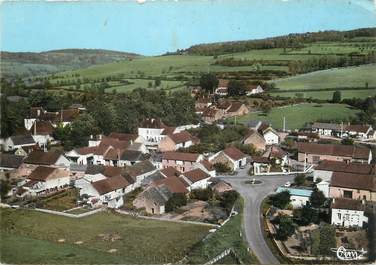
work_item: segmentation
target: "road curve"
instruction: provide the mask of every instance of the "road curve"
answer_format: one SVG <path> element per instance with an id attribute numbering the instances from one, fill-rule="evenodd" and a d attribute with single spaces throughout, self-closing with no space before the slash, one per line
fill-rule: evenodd
<path id="1" fill-rule="evenodd" d="M 247 170 L 243 170 L 236 176 L 226 176 L 221 178 L 228 182 L 244 197 L 244 229 L 249 246 L 258 259 L 261 264 L 279 264 L 279 262 L 268 247 L 263 235 L 263 229 L 261 220 L 262 216 L 261 209 L 261 204 L 264 198 L 275 190 L 279 186 L 284 184 L 288 181 L 293 181 L 293 176 L 278 175 L 274 176 L 270 176 L 248 177 Z M 245 184 L 245 181 L 254 178 L 263 182 L 257 185 Z"/>

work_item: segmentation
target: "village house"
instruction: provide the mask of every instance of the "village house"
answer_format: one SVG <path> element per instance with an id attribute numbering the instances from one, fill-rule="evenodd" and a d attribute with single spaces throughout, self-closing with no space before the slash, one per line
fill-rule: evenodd
<path id="1" fill-rule="evenodd" d="M 139 127 L 138 130 L 138 135 L 142 137 L 146 140 L 145 145 L 150 149 L 157 149 L 158 145 L 162 139 L 166 137 L 166 135 L 175 133 L 175 129 L 174 127 L 170 127 L 164 124 L 161 119 L 147 118 L 149 119 L 144 119 L 142 123 Z"/>
<path id="2" fill-rule="evenodd" d="M 195 102 L 195 112 L 198 114 L 203 114 L 204 110 L 212 105 L 212 100 L 208 97 L 199 97 Z"/>
<path id="3" fill-rule="evenodd" d="M 34 144 L 36 145 L 24 146 L 20 147 L 13 153 L 16 155 L 25 157 L 29 155 L 32 151 L 37 150 L 41 150 L 39 146 L 40 145 Z"/>
<path id="4" fill-rule="evenodd" d="M 243 144 L 248 145 L 252 145 L 254 148 L 255 146 L 256 151 L 264 151 L 266 147 L 266 142 L 263 136 L 260 134 L 255 130 L 250 130 L 247 135 L 243 138 L 242 143 Z"/>
<path id="5" fill-rule="evenodd" d="M 70 164 L 70 161 L 63 155 L 59 152 L 51 151 L 45 152 L 40 150 L 37 150 L 33 151 L 25 158 L 24 163 L 30 165 L 31 167 L 35 165 L 42 165 L 46 166 L 59 167 L 68 168 Z"/>
<path id="6" fill-rule="evenodd" d="M 271 168 L 272 164 L 271 160 L 267 157 L 257 156 L 252 156 L 251 161 L 251 167 L 252 165 L 254 175 L 257 175 L 263 173 L 269 173 Z"/>
<path id="7" fill-rule="evenodd" d="M 228 147 L 223 150 L 215 154 L 209 158 L 209 160 L 212 164 L 216 164 L 217 163 L 226 165 L 234 171 L 245 166 L 247 161 L 246 159 L 246 155 L 238 149 L 235 147 Z"/>
<path id="8" fill-rule="evenodd" d="M 221 112 L 223 118 L 227 118 L 237 116 L 241 116 L 249 113 L 249 110 L 245 104 L 239 101 L 235 101 L 223 100 L 224 101 L 220 101 L 217 105 L 217 107 Z"/>
<path id="9" fill-rule="evenodd" d="M 31 135 L 27 134 L 25 135 L 19 135 L 11 136 L 7 138 L 3 141 L 2 150 L 6 152 L 13 151 L 17 150 L 19 148 L 29 146 L 34 146 L 36 143 L 34 139 Z"/>
<path id="10" fill-rule="evenodd" d="M 19 188 L 25 192 L 18 193 L 24 195 L 28 194 L 32 196 L 46 195 L 47 194 L 56 192 L 60 190 L 68 188 L 70 183 L 69 170 L 54 167 L 44 166 L 37 166 L 26 179 L 26 182 Z"/>
<path id="11" fill-rule="evenodd" d="M 358 124 L 349 124 L 351 123 L 346 124 L 324 123 L 320 123 L 316 122 L 312 124 L 311 128 L 313 132 L 317 133 L 322 136 L 333 136 L 342 138 L 349 137 L 357 138 L 362 139 L 374 139 L 376 136 L 375 132 L 372 127 L 373 126 L 368 125 Z"/>
<path id="12" fill-rule="evenodd" d="M 203 189 L 207 188 L 210 183 L 211 176 L 202 170 L 198 168 L 192 170 L 184 172 L 178 177 L 183 180 L 183 182 L 188 190 L 191 191 L 195 189 Z"/>
<path id="13" fill-rule="evenodd" d="M 212 124 L 217 121 L 221 119 L 223 116 L 221 112 L 218 108 L 214 106 L 211 106 L 207 108 L 203 111 L 202 117 L 201 117 L 204 122 L 208 124 Z"/>
<path id="14" fill-rule="evenodd" d="M 331 224 L 334 225 L 348 228 L 351 227 L 363 228 L 366 222 L 368 224 L 368 217 L 364 216 L 365 210 L 365 206 L 362 201 L 343 198 L 337 198 L 333 200 L 331 206 Z"/>
<path id="15" fill-rule="evenodd" d="M 279 142 L 280 138 L 278 134 L 272 127 L 269 127 L 262 131 L 262 134 L 264 138 L 267 145 L 272 145 L 279 144 Z"/>
<path id="16" fill-rule="evenodd" d="M 120 175 L 111 177 L 102 179 L 88 183 L 88 185 L 84 185 L 80 190 L 80 197 L 87 197 L 87 203 L 93 207 L 104 205 L 110 208 L 117 208 L 121 207 L 124 203 L 123 196 L 131 190 L 127 189 L 130 185 L 127 180 Z"/>
<path id="17" fill-rule="evenodd" d="M 219 96 L 227 96 L 228 94 L 228 88 L 229 80 L 221 79 L 217 80 L 219 81 L 218 84 L 217 88 L 216 88 L 214 93 Z"/>
<path id="18" fill-rule="evenodd" d="M 40 121 L 48 121 L 52 123 L 53 127 L 57 127 L 58 124 L 60 124 L 64 127 L 69 124 L 79 116 L 80 111 L 77 109 L 69 109 L 63 110 L 56 112 L 49 112 L 45 110 L 41 107 L 31 107 L 30 112 L 28 117 L 24 119 L 24 125 L 27 130 L 30 130 L 33 125 L 37 120 Z"/>
<path id="19" fill-rule="evenodd" d="M 333 172 L 329 189 L 329 198 L 345 198 L 357 200 L 363 200 L 376 202 L 376 179 L 375 175 L 364 175 L 351 173 L 337 172 Z"/>
<path id="20" fill-rule="evenodd" d="M 120 141 L 130 142 L 128 143 L 130 144 L 127 149 L 130 150 L 139 151 L 143 153 L 149 153 L 148 149 L 146 147 L 146 139 L 141 136 L 136 134 L 120 133 L 113 132 L 108 135 L 109 138 L 114 138 L 119 140 Z"/>
<path id="21" fill-rule="evenodd" d="M 222 180 L 216 179 L 211 179 L 211 182 L 210 187 L 214 193 L 219 194 L 221 194 L 225 192 L 232 191 L 233 189 L 233 187 L 228 183 Z"/>
<path id="22" fill-rule="evenodd" d="M 187 148 L 195 144 L 199 143 L 199 139 L 193 136 L 187 131 L 180 131 L 182 132 L 172 134 L 168 134 L 165 138 L 161 140 L 158 146 L 158 150 L 162 152 L 172 151 L 176 151 L 180 148 Z"/>
<path id="23" fill-rule="evenodd" d="M 55 129 L 52 125 L 50 121 L 42 121 L 36 120 L 33 125 L 31 129 L 29 131 L 33 138 L 36 143 L 41 147 L 46 147 L 50 142 L 54 141 L 54 140 L 53 136 L 52 136 Z"/>
<path id="24" fill-rule="evenodd" d="M 135 164 L 134 165 L 125 167 L 124 171 L 122 172 L 122 176 L 132 185 L 131 188 L 133 190 L 139 187 L 141 187 L 143 180 L 144 180 L 149 176 L 155 173 L 157 170 L 153 164 L 148 160 L 146 160 Z"/>
<path id="25" fill-rule="evenodd" d="M 141 193 L 137 197 L 133 202 L 134 207 L 138 209 L 144 208 L 147 213 L 152 214 L 158 214 L 156 215 L 164 214 L 166 211 L 166 204 L 170 198 L 171 198 L 173 193 L 169 190 L 167 186 L 163 185 L 159 186 L 152 186 L 148 188 Z"/>
<path id="26" fill-rule="evenodd" d="M 209 160 L 205 159 L 202 159 L 198 164 L 196 164 L 198 169 L 199 168 L 206 172 L 208 174 L 212 177 L 216 177 L 216 171 L 214 166 Z"/>
<path id="27" fill-rule="evenodd" d="M 274 145 L 270 146 L 268 146 L 262 156 L 265 157 L 267 157 L 270 161 L 274 161 L 275 164 L 282 167 L 290 165 L 289 164 L 289 158 L 287 152 L 283 151 L 281 147 Z"/>
<path id="28" fill-rule="evenodd" d="M 246 95 L 249 96 L 259 94 L 264 92 L 264 89 L 259 85 L 251 85 L 246 87 Z"/>
<path id="29" fill-rule="evenodd" d="M 369 148 L 353 146 L 353 145 L 326 144 L 311 143 L 298 143 L 298 161 L 313 164 L 318 164 L 320 161 L 325 160 L 352 162 L 370 163 L 372 159 L 372 154 Z"/>
<path id="30" fill-rule="evenodd" d="M 73 163 L 80 165 L 89 165 L 94 163 L 94 153 L 96 149 L 95 145 L 90 147 L 83 147 L 74 149 L 66 153 L 65 154 L 66 157 Z"/>
<path id="31" fill-rule="evenodd" d="M 0 153 L 0 172 L 2 172 L 16 169 L 20 167 L 23 162 L 24 157 L 23 156 L 19 156 L 17 155 Z"/>
<path id="32" fill-rule="evenodd" d="M 189 171 L 196 168 L 197 166 L 196 164 L 200 162 L 203 158 L 204 157 L 200 154 L 193 153 L 173 152 L 166 152 L 162 154 L 162 168 L 170 167 L 174 167 L 176 169 L 181 172 L 184 172 Z"/>
<path id="33" fill-rule="evenodd" d="M 290 195 L 291 204 L 293 208 L 301 208 L 306 205 L 309 201 L 312 193 L 313 192 L 311 188 L 303 187 L 289 187 L 281 186 L 279 187 L 278 187 L 276 192 L 279 193 L 285 191 L 289 191 Z"/>

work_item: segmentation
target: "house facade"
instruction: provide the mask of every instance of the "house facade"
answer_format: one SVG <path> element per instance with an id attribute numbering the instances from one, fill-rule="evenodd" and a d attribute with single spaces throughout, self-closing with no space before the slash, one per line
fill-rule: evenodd
<path id="1" fill-rule="evenodd" d="M 212 164 L 216 164 L 217 163 L 226 165 L 234 171 L 239 169 L 240 168 L 245 166 L 247 162 L 245 154 L 235 147 L 227 147 L 227 148 L 215 154 L 211 157 L 210 156 L 209 160 Z"/>
<path id="2" fill-rule="evenodd" d="M 263 136 L 260 134 L 255 130 L 250 130 L 250 132 L 246 135 L 242 141 L 243 144 L 248 145 L 253 145 L 256 149 L 258 151 L 264 151 L 266 147 L 266 142 Z"/>
<path id="3" fill-rule="evenodd" d="M 349 145 L 324 144 L 312 143 L 298 143 L 298 161 L 313 164 L 318 164 L 320 161 L 325 160 L 339 161 L 352 162 L 370 163 L 372 159 L 372 154 L 370 149 L 368 148 Z"/>
<path id="4" fill-rule="evenodd" d="M 333 199 L 331 206 L 331 224 L 334 225 L 348 228 L 350 227 L 363 228 L 364 224 L 368 222 L 368 217 L 364 216 L 365 206 L 362 202 L 363 201 L 340 198 L 335 198 L 337 199 Z"/>
<path id="5" fill-rule="evenodd" d="M 204 157 L 200 154 L 193 153 L 173 152 L 166 152 L 162 154 L 162 168 L 172 167 L 176 169 L 181 172 L 184 172 L 192 170 L 196 168 L 196 164 L 200 162 L 203 158 Z"/>

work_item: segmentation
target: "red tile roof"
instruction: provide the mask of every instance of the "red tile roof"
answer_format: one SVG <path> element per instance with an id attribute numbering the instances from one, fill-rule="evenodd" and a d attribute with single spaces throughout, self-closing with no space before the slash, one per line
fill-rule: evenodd
<path id="1" fill-rule="evenodd" d="M 193 170 L 182 173 L 182 175 L 183 175 L 193 183 L 194 183 L 201 180 L 206 179 L 211 177 L 211 176 L 202 170 L 198 168 L 197 169 L 193 169 Z"/>
<path id="2" fill-rule="evenodd" d="M 55 164 L 61 155 L 60 153 L 52 151 L 44 152 L 39 150 L 35 150 L 31 152 L 24 161 L 25 163 L 30 164 L 48 165 L 52 165 Z"/>
<path id="3" fill-rule="evenodd" d="M 158 186 L 162 186 L 162 185 L 166 186 L 171 193 L 187 193 L 188 191 L 185 186 L 181 179 L 180 179 L 177 177 L 169 177 L 169 178 L 158 180 L 153 183 Z"/>
<path id="4" fill-rule="evenodd" d="M 228 113 L 232 112 L 236 112 L 239 111 L 239 110 L 244 104 L 238 101 L 233 101 L 235 102 L 231 102 L 231 106 L 227 111 Z"/>
<path id="5" fill-rule="evenodd" d="M 349 188 L 354 189 L 367 190 L 375 192 L 376 190 L 376 176 L 372 175 L 363 175 L 350 173 L 338 172 L 334 172 L 331 179 L 331 183 L 330 186 L 335 187 Z"/>
<path id="6" fill-rule="evenodd" d="M 194 142 L 194 137 L 187 131 L 181 131 L 181 132 L 173 134 L 169 134 L 168 137 L 170 137 L 175 143 L 176 144 L 182 143 L 190 141 Z"/>
<path id="7" fill-rule="evenodd" d="M 376 167 L 375 165 L 360 163 L 349 163 L 338 161 L 322 160 L 324 161 L 320 161 L 318 165 L 318 166 L 314 169 L 319 170 L 338 172 L 355 173 L 360 174 L 376 174 Z"/>
<path id="8" fill-rule="evenodd" d="M 42 166 L 38 166 L 37 168 L 32 171 L 32 172 L 27 178 L 31 180 L 38 181 L 46 181 L 46 180 L 55 170 L 59 170 L 57 168 L 51 167 Z"/>
<path id="9" fill-rule="evenodd" d="M 360 200 L 354 200 L 346 198 L 335 198 L 332 203 L 331 206 L 332 209 L 346 209 L 351 210 L 364 211 L 365 209 L 365 207 Z"/>
<path id="10" fill-rule="evenodd" d="M 32 134 L 36 131 L 37 136 L 38 135 L 51 135 L 54 131 L 55 130 L 50 121 L 35 121 L 34 125 L 30 128 L 29 132 Z M 34 126 L 36 126 L 36 130 L 34 132 Z"/>
<path id="11" fill-rule="evenodd" d="M 128 141 L 128 142 L 136 140 L 138 137 L 138 135 L 137 134 L 121 133 L 114 132 L 110 133 L 108 137 L 110 138 L 114 138 L 119 140 L 122 141 Z"/>
<path id="12" fill-rule="evenodd" d="M 97 190 L 100 195 L 102 195 L 118 189 L 124 188 L 128 186 L 129 184 L 126 179 L 121 176 L 117 176 L 113 177 L 97 181 L 92 183 L 93 187 Z"/>
<path id="13" fill-rule="evenodd" d="M 176 177 L 180 175 L 181 174 L 180 171 L 177 170 L 173 167 L 167 167 L 159 171 L 162 173 L 162 174 L 168 178 L 172 177 Z"/>
<path id="14" fill-rule="evenodd" d="M 227 156 L 236 161 L 237 160 L 239 160 L 247 156 L 237 148 L 235 147 L 230 146 L 223 150 L 223 151 Z"/>
<path id="15" fill-rule="evenodd" d="M 324 144 L 312 143 L 298 143 L 298 152 L 301 153 L 317 154 L 324 155 L 340 156 L 356 158 L 361 159 L 368 159 L 369 157 L 370 149 L 364 147 L 360 147 L 349 145 Z"/>
<path id="16" fill-rule="evenodd" d="M 215 170 L 213 164 L 206 159 L 202 160 L 200 163 L 207 169 L 205 170 L 211 171 Z"/>
<path id="17" fill-rule="evenodd" d="M 360 133 L 365 133 L 369 130 L 370 126 L 368 125 L 363 125 L 357 124 L 359 125 L 348 125 L 345 127 L 345 131 L 352 131 Z"/>
<path id="18" fill-rule="evenodd" d="M 185 161 L 196 162 L 198 159 L 200 155 L 201 154 L 193 153 L 175 152 L 166 152 L 162 154 L 162 159 L 167 160 Z"/>

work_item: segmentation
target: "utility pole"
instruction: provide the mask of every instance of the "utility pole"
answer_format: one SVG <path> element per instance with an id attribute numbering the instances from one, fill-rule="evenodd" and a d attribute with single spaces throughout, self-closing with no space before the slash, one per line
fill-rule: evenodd
<path id="1" fill-rule="evenodd" d="M 283 120 L 283 132 L 287 131 L 286 130 L 286 119 L 284 115 Z"/>

